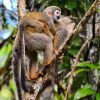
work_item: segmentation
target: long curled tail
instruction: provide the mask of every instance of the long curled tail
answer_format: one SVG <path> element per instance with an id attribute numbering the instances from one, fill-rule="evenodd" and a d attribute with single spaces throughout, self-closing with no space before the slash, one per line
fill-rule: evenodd
<path id="1" fill-rule="evenodd" d="M 21 83 L 22 89 L 26 91 L 27 90 L 26 87 L 26 83 L 25 85 L 26 80 L 25 73 L 25 44 L 24 35 L 25 25 L 22 24 L 24 23 L 20 23 L 18 28 L 19 28 L 20 42 L 19 46 L 20 44 L 20 55 L 21 59 L 20 57 L 21 61 Z"/>
<path id="2" fill-rule="evenodd" d="M 25 70 L 26 72 L 25 67 L 26 69 L 25 62 L 25 38 L 24 40 L 25 30 L 26 26 L 29 25 L 30 22 L 26 22 L 26 24 L 23 23 L 25 22 L 21 22 L 19 25 L 19 29 L 20 41 L 20 52 L 21 66 L 21 83 L 22 89 L 26 92 L 27 92 L 31 91 L 29 92 L 33 91 L 31 85 L 29 84 L 31 83 L 26 80 Z"/>

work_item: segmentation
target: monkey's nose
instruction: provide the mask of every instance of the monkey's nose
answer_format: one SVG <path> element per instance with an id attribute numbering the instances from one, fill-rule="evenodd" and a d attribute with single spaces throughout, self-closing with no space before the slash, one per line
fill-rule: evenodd
<path id="1" fill-rule="evenodd" d="M 60 19 L 60 16 L 57 16 L 57 19 Z"/>

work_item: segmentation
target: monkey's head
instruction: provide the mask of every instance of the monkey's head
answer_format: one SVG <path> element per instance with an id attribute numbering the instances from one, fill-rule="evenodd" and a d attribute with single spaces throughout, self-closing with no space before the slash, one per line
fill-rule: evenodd
<path id="1" fill-rule="evenodd" d="M 55 22 L 59 20 L 57 19 L 60 19 L 61 15 L 61 9 L 59 7 L 55 6 L 50 6 L 46 8 L 43 13 L 45 13 L 47 17 L 52 18 Z"/>

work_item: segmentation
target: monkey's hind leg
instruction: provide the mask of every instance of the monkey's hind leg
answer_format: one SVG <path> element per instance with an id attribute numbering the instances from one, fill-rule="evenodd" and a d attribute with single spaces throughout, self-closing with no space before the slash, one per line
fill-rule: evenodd
<path id="1" fill-rule="evenodd" d="M 43 64 L 44 66 L 48 65 L 52 62 L 53 58 L 53 43 L 49 42 L 49 45 L 47 45 L 45 50 L 44 53 L 44 59 Z"/>
<path id="2" fill-rule="evenodd" d="M 44 58 L 42 68 L 39 68 L 37 72 L 35 74 L 34 71 L 34 67 L 37 67 L 38 57 L 37 59 L 37 54 L 33 53 L 35 54 L 31 56 L 33 56 L 31 60 L 32 60 L 31 63 L 32 61 L 31 67 L 32 65 L 30 72 L 31 70 L 31 79 L 35 79 L 38 78 L 39 75 L 44 74 L 42 72 L 45 66 L 49 65 L 53 59 L 53 46 L 52 39 L 48 36 L 41 34 L 36 34 L 38 35 L 34 35 L 32 41 L 33 39 L 33 43 L 34 45 L 34 41 L 35 43 L 33 50 L 34 48 L 37 50 L 41 50 L 43 52 L 44 56 Z M 38 42 L 35 42 L 37 41 L 38 39 Z"/>
<path id="3" fill-rule="evenodd" d="M 39 69 L 38 64 L 38 57 L 37 52 L 33 51 L 32 54 L 31 56 L 30 54 L 30 59 L 29 72 L 29 79 L 33 80 L 31 79 L 35 78 L 34 79 L 38 77 L 38 75 L 36 74 L 38 71 L 38 67 Z"/>
<path id="4" fill-rule="evenodd" d="M 43 75 L 43 71 L 47 65 L 48 65 L 52 62 L 53 58 L 53 45 L 51 41 L 52 40 L 48 41 L 48 42 L 45 49 L 44 54 L 44 59 L 43 63 L 42 68 L 40 68 L 33 78 L 34 79 L 39 77 L 37 76 Z"/>

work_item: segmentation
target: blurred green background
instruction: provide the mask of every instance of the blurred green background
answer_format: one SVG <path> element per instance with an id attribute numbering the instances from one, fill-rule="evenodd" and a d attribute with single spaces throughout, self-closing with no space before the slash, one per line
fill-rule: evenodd
<path id="1" fill-rule="evenodd" d="M 0 100 L 14 100 L 15 98 L 16 89 L 13 77 L 12 66 L 11 67 L 12 53 L 12 48 L 14 40 L 15 34 L 17 33 L 18 17 L 17 0 L 0 0 Z M 76 71 L 75 72 L 76 76 L 74 80 L 73 89 L 73 91 L 70 97 L 70 100 L 100 100 L 100 84 L 99 80 L 97 83 L 97 78 L 100 78 L 99 68 L 100 69 L 99 57 L 98 57 L 100 53 L 99 51 L 100 45 L 100 36 L 98 36 L 96 37 L 98 41 L 95 42 L 95 46 L 94 44 L 92 44 L 92 48 L 94 45 L 97 49 L 96 56 L 93 56 L 96 61 L 90 64 L 90 63 L 86 61 L 92 60 L 88 58 L 90 58 L 90 54 L 89 53 L 91 48 L 86 48 L 86 49 L 82 55 L 81 60 Z M 62 10 L 62 14 L 66 16 L 70 16 L 77 26 L 77 24 L 82 18 L 87 11 L 89 7 L 90 7 L 94 0 L 26 0 L 27 7 L 26 5 L 26 7 L 29 11 L 34 7 L 34 10 L 41 11 L 46 7 L 51 5 L 55 5 L 59 6 Z M 80 48 L 84 42 L 85 41 L 84 37 L 88 34 L 87 33 L 86 27 L 80 34 L 80 35 L 75 37 L 70 47 L 65 53 L 64 55 L 62 64 L 59 67 L 59 72 L 61 73 L 65 73 L 67 74 L 70 70 L 73 62 Z M 58 93 L 58 90 L 55 90 L 55 100 L 64 100 L 64 94 L 62 93 Z M 68 79 L 69 78 L 63 77 L 65 78 L 61 79 L 62 83 L 62 85 L 66 87 Z M 100 9 L 98 9 L 96 13 L 100 13 Z M 94 76 L 93 72 L 96 72 L 96 76 Z M 91 22 L 90 24 L 92 25 L 93 23 Z"/>

